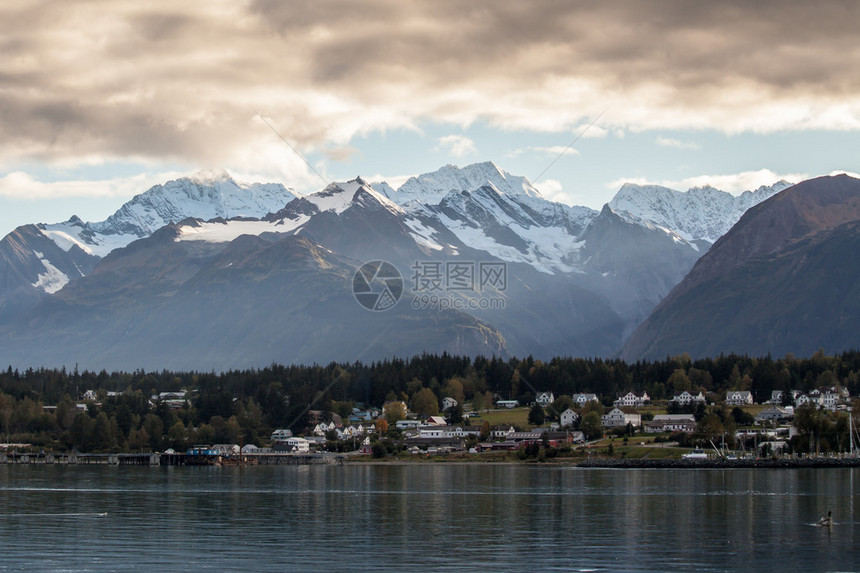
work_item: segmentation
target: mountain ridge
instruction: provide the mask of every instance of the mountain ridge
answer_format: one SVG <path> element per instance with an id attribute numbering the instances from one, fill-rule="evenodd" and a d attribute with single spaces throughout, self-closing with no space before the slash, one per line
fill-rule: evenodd
<path id="1" fill-rule="evenodd" d="M 632 335 L 621 351 L 621 357 L 630 360 L 687 352 L 694 356 L 715 355 L 723 352 L 782 353 L 810 354 L 827 341 L 829 352 L 860 346 L 860 337 L 843 327 L 847 322 L 860 320 L 860 308 L 853 301 L 860 269 L 856 264 L 856 249 L 860 248 L 860 180 L 843 175 L 811 179 L 791 187 L 750 209 L 727 234 L 720 238 Z M 834 325 L 842 325 L 838 334 Z"/>

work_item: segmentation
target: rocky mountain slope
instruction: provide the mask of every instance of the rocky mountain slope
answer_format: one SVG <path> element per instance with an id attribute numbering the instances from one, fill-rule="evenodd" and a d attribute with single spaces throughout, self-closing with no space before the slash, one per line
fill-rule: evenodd
<path id="1" fill-rule="evenodd" d="M 719 239 L 635 332 L 623 348 L 622 357 L 629 359 L 655 357 L 688 352 L 694 356 L 716 355 L 722 352 L 783 355 L 788 352 L 807 356 L 822 346 L 828 352 L 860 347 L 860 337 L 854 327 L 860 317 L 857 254 L 860 244 L 860 180 L 842 175 L 812 179 L 794 186 L 750 209 L 728 233 Z"/>

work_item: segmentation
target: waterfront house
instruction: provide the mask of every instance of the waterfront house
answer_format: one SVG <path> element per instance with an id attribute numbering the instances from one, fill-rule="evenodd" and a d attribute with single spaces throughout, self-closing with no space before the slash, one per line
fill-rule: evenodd
<path id="1" fill-rule="evenodd" d="M 444 417 L 440 416 L 430 416 L 424 423 L 425 426 L 446 426 L 447 422 L 445 421 Z"/>
<path id="2" fill-rule="evenodd" d="M 235 444 L 215 444 L 209 449 L 214 451 L 218 455 L 226 456 L 233 455 L 238 455 L 241 451 L 239 445 Z"/>
<path id="3" fill-rule="evenodd" d="M 481 443 L 476 446 L 476 450 L 479 452 L 492 451 L 506 451 L 517 450 L 521 444 L 513 441 L 504 441 L 502 442 L 487 442 Z"/>
<path id="4" fill-rule="evenodd" d="M 725 403 L 728 406 L 737 406 L 750 405 L 754 403 L 752 395 L 750 391 L 743 391 L 731 390 L 727 392 Z"/>
<path id="5" fill-rule="evenodd" d="M 458 438 L 440 437 L 432 437 L 418 436 L 404 439 L 403 443 L 408 448 L 416 446 L 422 450 L 427 450 L 428 452 L 441 453 L 449 451 L 458 451 L 464 449 L 464 441 Z"/>
<path id="6" fill-rule="evenodd" d="M 641 426 L 641 415 L 637 413 L 629 411 L 625 411 L 620 408 L 616 407 L 602 416 L 602 422 L 603 426 L 608 428 L 615 427 L 622 427 L 630 424 L 633 426 Z"/>
<path id="7" fill-rule="evenodd" d="M 645 391 L 641 395 L 631 391 L 615 400 L 613 404 L 616 408 L 625 407 L 641 407 L 650 402 L 650 398 Z"/>
<path id="8" fill-rule="evenodd" d="M 578 421 L 580 417 L 578 413 L 573 410 L 569 408 L 560 414 L 559 419 L 561 427 L 567 427 L 572 426 Z"/>
<path id="9" fill-rule="evenodd" d="M 274 443 L 284 441 L 288 438 L 293 437 L 292 431 L 288 429 L 276 429 L 271 435 L 270 441 Z"/>
<path id="10" fill-rule="evenodd" d="M 546 407 L 550 405 L 555 399 L 555 398 L 552 392 L 542 392 L 537 395 L 536 402 L 540 407 Z"/>
<path id="11" fill-rule="evenodd" d="M 395 427 L 400 430 L 415 429 L 419 428 L 422 424 L 420 420 L 399 420 L 395 423 Z"/>
<path id="12" fill-rule="evenodd" d="M 275 452 L 300 453 L 309 453 L 310 442 L 304 438 L 298 437 L 292 437 L 283 442 L 277 444 L 272 447 Z"/>

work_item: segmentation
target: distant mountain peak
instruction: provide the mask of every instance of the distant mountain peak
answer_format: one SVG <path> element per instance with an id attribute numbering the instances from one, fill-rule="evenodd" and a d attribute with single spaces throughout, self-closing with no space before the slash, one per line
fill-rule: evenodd
<path id="1" fill-rule="evenodd" d="M 389 197 L 400 205 L 416 200 L 426 204 L 437 204 L 452 191 L 459 192 L 465 191 L 472 192 L 484 186 L 491 186 L 498 192 L 505 195 L 543 198 L 540 193 L 527 178 L 510 174 L 502 170 L 492 162 L 486 161 L 461 167 L 449 164 L 433 172 L 411 177 Z"/>
<path id="2" fill-rule="evenodd" d="M 695 187 L 683 192 L 659 185 L 643 185 L 626 182 L 608 204 L 616 212 L 627 212 L 640 219 L 649 221 L 676 231 L 688 241 L 702 240 L 713 243 L 736 223 L 747 209 L 774 195 L 791 184 L 782 181 L 770 186 L 763 186 L 754 191 L 746 191 L 738 195 L 733 195 L 709 185 Z"/>

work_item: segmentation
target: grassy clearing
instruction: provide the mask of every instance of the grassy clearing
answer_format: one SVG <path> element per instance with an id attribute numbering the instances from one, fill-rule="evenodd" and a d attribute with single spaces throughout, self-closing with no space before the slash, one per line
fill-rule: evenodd
<path id="1" fill-rule="evenodd" d="M 662 459 L 673 458 L 680 459 L 683 454 L 690 450 L 686 448 L 666 447 L 620 446 L 622 447 L 615 447 L 615 454 L 619 457 L 637 459 Z"/>
<path id="2" fill-rule="evenodd" d="M 488 411 L 480 411 L 479 414 L 480 423 L 474 418 L 470 418 L 469 425 L 478 425 L 486 421 L 492 426 L 506 424 L 514 425 L 524 428 L 532 426 L 528 422 L 528 418 L 529 408 L 524 408 L 504 409 L 496 409 Z"/>

